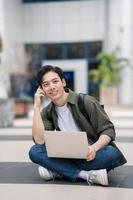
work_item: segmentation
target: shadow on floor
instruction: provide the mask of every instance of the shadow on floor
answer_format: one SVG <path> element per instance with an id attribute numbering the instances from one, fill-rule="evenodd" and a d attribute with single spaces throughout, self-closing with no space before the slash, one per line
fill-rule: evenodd
<path id="1" fill-rule="evenodd" d="M 38 165 L 32 163 L 26 162 L 1 162 L 0 165 L 0 184 L 58 184 L 73 185 L 71 184 L 78 185 L 85 185 L 87 186 L 86 182 L 83 182 L 79 181 L 75 183 L 72 183 L 67 180 L 58 180 L 45 182 L 44 180 L 40 178 L 37 168 L 38 168 Z M 129 166 L 125 165 L 117 168 L 109 173 L 109 187 L 132 188 L 133 188 L 133 166 Z"/>

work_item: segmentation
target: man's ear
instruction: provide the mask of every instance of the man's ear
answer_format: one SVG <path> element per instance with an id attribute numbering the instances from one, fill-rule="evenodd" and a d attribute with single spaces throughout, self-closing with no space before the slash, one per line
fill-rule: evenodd
<path id="1" fill-rule="evenodd" d="M 64 78 L 63 77 L 62 82 L 64 87 L 66 87 L 66 82 Z"/>

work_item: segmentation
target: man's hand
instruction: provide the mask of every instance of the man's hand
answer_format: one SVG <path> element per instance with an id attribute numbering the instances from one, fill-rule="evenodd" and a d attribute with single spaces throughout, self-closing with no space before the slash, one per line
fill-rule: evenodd
<path id="1" fill-rule="evenodd" d="M 39 86 L 35 94 L 34 99 L 34 108 L 33 117 L 32 132 L 32 137 L 33 137 L 35 142 L 39 144 L 44 144 L 45 141 L 44 136 L 44 127 L 40 111 L 41 106 L 42 102 L 42 97 L 45 96 L 45 93 Z"/>
<path id="2" fill-rule="evenodd" d="M 42 101 L 42 97 L 45 96 L 45 92 L 40 88 L 42 87 L 38 87 L 38 88 L 35 94 L 34 99 L 34 107 L 36 107 L 40 108 L 41 106 Z"/>
<path id="3" fill-rule="evenodd" d="M 94 159 L 96 155 L 96 151 L 94 147 L 92 146 L 94 145 L 90 146 L 89 145 L 89 150 L 86 160 L 89 161 L 93 160 Z"/>
<path id="4" fill-rule="evenodd" d="M 106 135 L 101 135 L 97 141 L 93 144 L 90 146 L 89 147 L 89 151 L 87 157 L 87 161 L 91 161 L 91 160 L 95 159 L 96 153 L 98 151 L 110 143 L 111 139 L 110 136 Z"/>

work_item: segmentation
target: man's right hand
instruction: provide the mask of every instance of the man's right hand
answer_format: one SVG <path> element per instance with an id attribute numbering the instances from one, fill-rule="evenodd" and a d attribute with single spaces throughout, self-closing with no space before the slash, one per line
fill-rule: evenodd
<path id="1" fill-rule="evenodd" d="M 34 96 L 34 108 L 33 117 L 32 132 L 32 137 L 33 137 L 35 142 L 39 144 L 44 144 L 45 141 L 44 136 L 44 127 L 42 119 L 40 110 L 42 102 L 42 97 L 45 96 L 45 92 L 41 89 L 43 88 L 38 87 L 38 88 Z"/>
<path id="2" fill-rule="evenodd" d="M 46 96 L 45 95 L 45 93 L 41 87 L 38 87 L 38 88 L 34 96 L 34 108 L 40 108 L 42 103 L 42 97 Z"/>

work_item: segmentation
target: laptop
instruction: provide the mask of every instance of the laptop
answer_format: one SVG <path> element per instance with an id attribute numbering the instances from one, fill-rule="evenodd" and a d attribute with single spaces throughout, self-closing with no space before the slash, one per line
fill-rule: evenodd
<path id="1" fill-rule="evenodd" d="M 88 147 L 88 143 L 87 136 L 86 132 L 74 132 L 56 131 L 45 131 L 44 136 L 45 134 L 45 143 L 48 156 L 48 157 L 65 158 L 82 159 L 86 159 L 88 152 L 89 148 Z"/>

